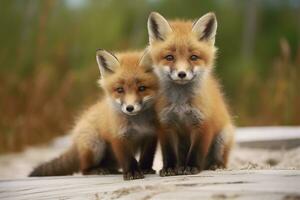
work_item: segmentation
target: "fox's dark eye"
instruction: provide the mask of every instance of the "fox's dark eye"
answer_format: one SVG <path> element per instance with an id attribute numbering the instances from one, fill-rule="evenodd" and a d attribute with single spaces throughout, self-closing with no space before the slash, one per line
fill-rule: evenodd
<path id="1" fill-rule="evenodd" d="M 124 92 L 124 88 L 123 87 L 119 87 L 115 90 L 119 93 L 123 93 Z"/>
<path id="2" fill-rule="evenodd" d="M 166 58 L 165 59 L 168 61 L 172 61 L 176 58 L 172 55 L 168 55 L 164 57 Z"/>
<path id="3" fill-rule="evenodd" d="M 145 91 L 146 90 L 146 86 L 139 86 L 138 89 L 140 92 Z"/>
<path id="4" fill-rule="evenodd" d="M 199 59 L 199 56 L 195 55 L 191 55 L 193 56 L 190 56 L 190 60 L 193 61 L 195 61 Z"/>

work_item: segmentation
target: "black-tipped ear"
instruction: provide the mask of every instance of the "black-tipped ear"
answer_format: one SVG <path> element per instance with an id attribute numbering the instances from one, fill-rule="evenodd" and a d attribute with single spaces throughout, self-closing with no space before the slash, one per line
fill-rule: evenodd
<path id="1" fill-rule="evenodd" d="M 156 12 L 153 12 L 149 15 L 147 25 L 148 29 L 149 39 L 150 44 L 154 41 L 160 40 L 161 41 L 165 40 L 167 36 L 171 31 L 172 33 L 172 29 L 171 27 L 167 21 L 163 16 Z"/>
<path id="2" fill-rule="evenodd" d="M 101 76 L 102 77 L 104 77 L 110 74 L 114 73 L 114 72 L 119 65 L 120 65 L 118 59 L 112 54 L 105 50 L 100 49 L 96 51 L 96 58 L 99 68 Z"/>
<path id="3" fill-rule="evenodd" d="M 214 45 L 217 28 L 217 21 L 216 17 L 214 13 L 211 12 L 206 14 L 200 18 L 194 23 L 192 31 L 196 34 L 200 41 L 201 40 L 205 40 L 209 42 L 213 45 Z"/>
<path id="4" fill-rule="evenodd" d="M 153 65 L 152 59 L 148 48 L 147 47 L 144 51 L 142 56 L 139 62 L 139 66 L 140 66 L 144 68 L 146 72 L 151 72 L 153 69 L 152 65 Z"/>

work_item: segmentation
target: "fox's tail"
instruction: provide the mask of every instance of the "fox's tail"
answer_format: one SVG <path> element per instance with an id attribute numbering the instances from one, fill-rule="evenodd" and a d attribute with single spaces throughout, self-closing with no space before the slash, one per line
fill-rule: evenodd
<path id="1" fill-rule="evenodd" d="M 60 156 L 59 157 L 47 162 L 40 165 L 33 170 L 29 175 L 30 177 L 43 176 L 56 176 L 71 175 L 74 173 L 79 171 L 79 163 L 78 154 L 77 150 L 75 146 L 73 146 Z"/>

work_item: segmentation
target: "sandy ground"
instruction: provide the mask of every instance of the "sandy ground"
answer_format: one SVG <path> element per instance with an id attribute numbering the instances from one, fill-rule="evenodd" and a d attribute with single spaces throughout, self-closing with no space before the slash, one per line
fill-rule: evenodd
<path id="1" fill-rule="evenodd" d="M 300 169 L 300 147 L 295 148 L 287 150 L 283 149 L 281 150 L 277 150 L 261 149 L 240 147 L 236 145 L 231 155 L 229 165 L 227 170 L 246 169 Z M 29 148 L 23 152 L 14 154 L 8 154 L 0 156 L 0 179 L 13 178 L 21 178 L 26 177 L 33 168 L 35 166 L 42 162 L 47 161 L 57 156 L 67 148 L 70 144 L 70 137 L 61 137 L 55 140 L 51 143 L 52 144 Z M 158 151 L 155 160 L 154 167 L 158 171 L 161 167 L 161 159 L 160 152 Z"/>
<path id="2" fill-rule="evenodd" d="M 53 199 L 66 200 L 73 199 L 80 200 L 110 200 L 114 199 L 131 200 L 184 200 L 186 199 L 197 200 L 201 199 L 212 200 L 300 200 L 300 170 L 232 170 L 230 171 L 205 171 L 197 175 L 181 176 L 173 176 L 161 178 L 156 175 L 147 175 L 145 179 L 141 179 L 130 181 L 123 181 L 120 176 L 107 175 L 105 176 L 79 176 L 57 177 L 32 178 L 0 181 L 0 200 L 24 200 L 26 199 L 39 200 Z"/>

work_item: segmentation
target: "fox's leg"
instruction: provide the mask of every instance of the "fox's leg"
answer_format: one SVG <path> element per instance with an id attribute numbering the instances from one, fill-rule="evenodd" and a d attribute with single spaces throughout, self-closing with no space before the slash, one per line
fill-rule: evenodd
<path id="1" fill-rule="evenodd" d="M 225 168 L 226 166 L 225 161 L 223 156 L 225 156 L 225 147 L 223 135 L 220 132 L 214 139 L 212 144 L 208 155 L 206 159 L 205 170 L 214 170 L 220 168 Z"/>
<path id="2" fill-rule="evenodd" d="M 223 131 L 225 144 L 224 149 L 223 160 L 225 169 L 227 166 L 228 162 L 231 151 L 235 143 L 235 128 L 233 124 L 230 124 L 226 126 Z"/>
<path id="3" fill-rule="evenodd" d="M 184 134 L 182 135 L 178 135 L 180 136 L 176 138 L 177 148 L 177 161 L 176 174 L 178 175 L 182 175 L 184 174 L 185 164 L 186 166 L 186 161 L 191 144 L 191 140 L 189 135 L 188 134 Z"/>
<path id="4" fill-rule="evenodd" d="M 104 154 L 102 159 L 99 164 L 98 164 L 94 167 L 89 169 L 87 173 L 87 174 L 92 175 L 101 175 L 114 174 L 118 174 L 122 173 L 118 170 L 119 168 L 119 166 L 117 161 L 115 157 L 110 144 L 108 143 L 106 143 L 105 153 Z"/>
<path id="5" fill-rule="evenodd" d="M 106 145 L 104 141 L 95 136 L 89 135 L 89 137 L 87 137 L 83 140 L 79 141 L 77 147 L 78 148 L 79 160 L 80 171 L 84 174 L 90 174 L 90 170 L 94 168 L 102 159 L 104 155 L 106 147 Z"/>
<path id="6" fill-rule="evenodd" d="M 176 175 L 177 157 L 175 149 L 175 143 L 174 139 L 173 139 L 175 133 L 174 133 L 170 130 L 165 129 L 161 129 L 159 132 L 159 137 L 161 148 L 163 160 L 163 168 L 159 171 L 160 176 L 172 176 Z M 173 137 L 172 136 L 173 133 Z"/>
<path id="7" fill-rule="evenodd" d="M 221 168 L 225 168 L 227 167 L 228 159 L 234 140 L 234 129 L 232 125 L 230 125 L 232 124 L 228 125 L 216 136 L 215 137 L 211 146 L 210 151 L 207 157 L 205 169 L 215 170 L 216 169 Z"/>
<path id="8" fill-rule="evenodd" d="M 123 176 L 124 180 L 140 179 L 145 177 L 144 176 L 142 172 L 139 168 L 138 163 L 135 158 L 132 150 L 128 141 L 124 138 L 117 138 L 112 141 L 112 148 L 115 155 L 123 171 Z"/>
<path id="9" fill-rule="evenodd" d="M 95 164 L 94 159 L 94 155 L 91 149 L 86 148 L 84 149 L 80 149 L 79 152 L 80 169 L 81 173 L 85 175 L 91 174 L 88 172 L 93 168 Z"/>
<path id="10" fill-rule="evenodd" d="M 209 150 L 212 140 L 212 133 L 209 127 L 207 127 L 204 123 L 198 130 L 192 131 L 191 136 L 191 144 L 187 158 L 186 163 L 184 174 L 196 174 L 203 170 L 204 168 L 205 160 Z"/>
<path id="11" fill-rule="evenodd" d="M 153 171 L 152 165 L 153 167 L 153 162 L 157 146 L 157 136 L 156 135 L 145 138 L 145 140 L 142 144 L 140 156 L 139 163 L 140 168 L 144 174 L 154 174 L 156 173 L 154 169 Z"/>
<path id="12" fill-rule="evenodd" d="M 120 174 L 120 171 L 118 169 L 120 168 L 117 160 L 113 152 L 112 148 L 110 144 L 107 144 L 106 152 L 105 155 L 102 160 L 98 168 L 107 169 L 108 173 L 111 174 Z"/>

